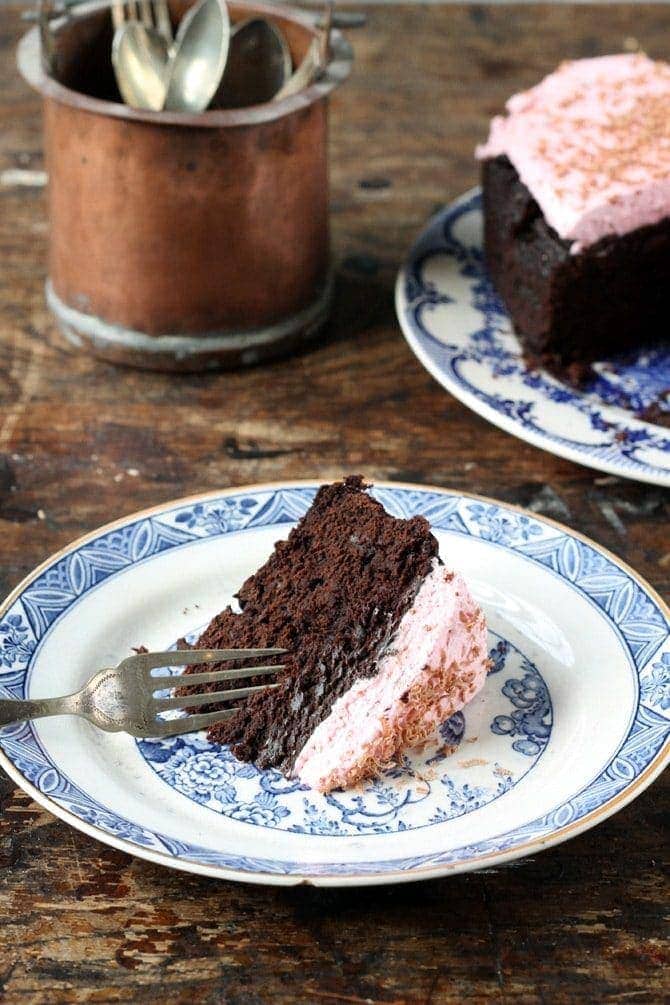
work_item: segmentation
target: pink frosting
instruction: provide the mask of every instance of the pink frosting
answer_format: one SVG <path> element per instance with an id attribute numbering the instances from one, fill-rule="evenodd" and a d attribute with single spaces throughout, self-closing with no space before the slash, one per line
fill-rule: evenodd
<path id="1" fill-rule="evenodd" d="M 483 686 L 488 669 L 487 630 L 484 615 L 473 599 L 462 577 L 436 564 L 419 589 L 412 608 L 404 615 L 389 648 L 379 661 L 377 674 L 371 678 L 357 681 L 333 706 L 330 714 L 314 731 L 297 758 L 295 772 L 304 783 L 322 792 L 355 784 L 360 779 L 374 775 L 403 749 L 425 741 L 442 722 L 465 705 Z"/>
<path id="2" fill-rule="evenodd" d="M 541 208 L 547 222 L 564 238 L 573 240 L 575 252 L 607 235 L 627 233 L 641 226 L 652 224 L 670 215 L 670 66 L 639 54 L 623 54 L 564 63 L 534 88 L 513 96 L 507 103 L 507 115 L 493 118 L 488 141 L 476 149 L 479 160 L 506 154 Z"/>

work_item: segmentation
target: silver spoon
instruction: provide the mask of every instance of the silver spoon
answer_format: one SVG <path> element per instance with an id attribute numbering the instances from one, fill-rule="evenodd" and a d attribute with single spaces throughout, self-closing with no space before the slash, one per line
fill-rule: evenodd
<path id="1" fill-rule="evenodd" d="M 331 0 L 319 25 L 320 29 L 319 37 L 313 39 L 301 63 L 292 75 L 274 96 L 274 100 L 281 100 L 308 87 L 326 72 L 330 56 L 330 36 L 333 19 L 333 4 Z"/>
<path id="2" fill-rule="evenodd" d="M 284 36 L 272 22 L 261 18 L 253 18 L 233 24 L 227 63 L 221 85 L 213 103 L 214 107 L 236 108 L 260 104 L 271 100 L 291 75 L 293 67 L 291 54 Z"/>
<path id="3" fill-rule="evenodd" d="M 306 88 L 314 81 L 321 71 L 320 55 L 321 47 L 318 39 L 313 39 L 302 61 L 294 73 L 274 96 L 274 101 L 281 100 Z"/>
<path id="4" fill-rule="evenodd" d="M 160 111 L 164 106 L 170 58 L 169 44 L 163 34 L 156 29 L 147 27 L 137 21 L 129 21 L 115 31 L 112 47 L 112 60 L 119 89 L 126 104 L 136 108 Z"/>
<path id="5" fill-rule="evenodd" d="M 180 25 L 175 39 L 174 54 L 171 61 L 164 103 L 162 107 L 166 110 L 200 112 L 206 109 L 218 89 L 225 68 L 230 40 L 230 23 L 225 0 L 200 0 L 197 4 L 187 12 Z"/>

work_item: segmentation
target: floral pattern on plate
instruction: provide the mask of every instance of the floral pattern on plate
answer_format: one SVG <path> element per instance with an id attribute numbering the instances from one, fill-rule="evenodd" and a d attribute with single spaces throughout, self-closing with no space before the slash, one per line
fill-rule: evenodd
<path id="1" fill-rule="evenodd" d="M 345 791 L 338 790 L 324 796 L 274 770 L 261 770 L 237 760 L 228 748 L 210 744 L 204 734 L 137 742 L 142 755 L 163 781 L 185 796 L 221 814 L 246 823 L 303 834 L 322 835 L 375 834 L 409 830 L 437 824 L 481 808 L 513 788 L 533 768 L 548 743 L 552 725 L 552 709 L 548 689 L 537 668 L 509 642 L 491 634 L 493 668 L 485 686 L 491 705 L 489 730 L 499 739 L 486 759 L 464 755 L 473 732 L 467 726 L 471 707 L 478 708 L 478 700 L 443 724 L 433 740 L 418 750 L 404 752 L 400 763 L 389 768 L 378 778 Z M 195 643 L 196 632 L 187 640 Z"/>
<path id="2" fill-rule="evenodd" d="M 478 554 L 487 571 L 482 587 L 495 578 L 528 597 L 538 588 L 562 591 L 556 614 L 567 633 L 568 651 L 545 637 L 543 651 L 563 660 L 582 649 L 584 621 L 595 618 L 619 667 L 619 690 L 612 696 L 627 719 L 612 746 L 593 757 L 587 718 L 577 731 L 563 728 L 574 713 L 550 680 L 554 725 L 548 738 L 536 679 L 519 653 L 511 671 L 504 637 L 492 641 L 493 671 L 477 702 L 496 697 L 483 719 L 485 741 L 506 744 L 506 757 L 497 759 L 504 774 L 512 755 L 533 768 L 520 783 L 475 812 L 459 813 L 473 805 L 462 785 L 481 786 L 480 781 L 455 777 L 454 758 L 461 759 L 478 711 L 474 703 L 445 727 L 447 742 L 461 744 L 452 758 L 438 759 L 431 785 L 445 790 L 434 812 L 447 818 L 427 822 L 419 844 L 409 847 L 400 825 L 403 815 L 381 790 L 372 797 L 392 826 L 361 842 L 369 827 L 350 835 L 315 833 L 331 819 L 340 827 L 369 823 L 369 814 L 352 814 L 353 804 L 343 802 L 343 811 L 329 805 L 326 818 L 308 790 L 295 793 L 297 798 L 310 800 L 315 809 L 301 808 L 295 819 L 304 833 L 283 829 L 294 821 L 277 813 L 278 805 L 287 808 L 283 792 L 256 792 L 251 799 L 240 789 L 239 821 L 170 789 L 142 759 L 133 741 L 124 746 L 127 768 L 115 796 L 107 785 L 110 763 L 98 774 L 87 755 L 105 747 L 102 734 L 87 748 L 90 731 L 52 729 L 50 748 L 38 724 L 22 723 L 0 730 L 0 762 L 10 775 L 48 809 L 101 840 L 154 861 L 210 875 L 275 882 L 359 883 L 442 874 L 509 859 L 550 845 L 593 824 L 639 793 L 665 765 L 670 731 L 670 616 L 662 601 L 636 575 L 596 545 L 546 520 L 502 504 L 434 488 L 385 484 L 373 490 L 389 512 L 402 517 L 422 515 L 448 544 Z M 90 627 L 113 643 L 119 624 L 105 621 L 111 597 L 142 632 L 147 616 L 133 582 L 155 583 L 154 563 L 160 563 L 180 599 L 184 594 L 184 567 L 209 569 L 211 549 L 232 560 L 262 538 L 264 550 L 306 511 L 317 489 L 314 484 L 250 487 L 172 503 L 129 517 L 82 539 L 27 578 L 0 610 L 0 697 L 34 695 L 33 678 L 58 665 L 62 651 L 86 645 Z M 554 770 L 581 740 L 590 780 L 555 792 L 558 776 L 568 785 L 570 778 Z M 155 820 L 153 809 L 137 808 L 124 791 L 141 781 L 149 804 L 175 799 L 186 808 L 168 819 Z M 514 605 L 509 613 L 526 650 L 547 681 L 546 666 L 537 658 L 526 616 Z M 579 683 L 590 677 L 594 688 L 603 672 L 597 660 L 586 667 L 578 663 Z M 213 821 L 212 827 L 177 826 L 191 809 Z M 216 767 L 212 765 L 221 794 L 229 793 L 229 766 Z M 203 782 L 194 776 L 189 784 L 207 799 L 213 788 L 207 771 Z M 102 597 L 98 621 L 92 624 L 79 612 Z M 500 822 L 496 829 L 483 834 L 477 823 L 488 813 Z M 382 841 L 383 851 L 342 855 L 339 848 L 370 848 Z M 526 784 L 544 804 L 540 811 L 523 798 Z M 467 827 L 467 837 L 449 841 L 452 830 Z M 515 800 L 524 804 L 523 813 L 509 814 Z M 269 835 L 264 844 L 247 847 L 259 835 Z M 68 637 L 52 651 L 59 631 Z M 169 605 L 168 624 L 174 625 L 175 609 Z M 276 842 L 292 842 L 277 854 Z M 294 783 L 273 779 L 275 788 Z M 250 776 L 238 784 L 259 784 Z M 69 770 L 62 764 L 71 749 Z M 607 669 L 607 695 L 613 678 Z M 542 775 L 542 792 L 534 780 Z"/>

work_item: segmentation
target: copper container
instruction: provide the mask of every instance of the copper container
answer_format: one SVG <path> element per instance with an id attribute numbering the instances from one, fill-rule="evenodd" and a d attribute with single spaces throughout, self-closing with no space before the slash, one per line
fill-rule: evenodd
<path id="1" fill-rule="evenodd" d="M 325 77 L 296 96 L 245 109 L 211 110 L 201 114 L 140 112 L 119 102 L 109 56 L 113 29 L 107 5 L 89 4 L 73 16 L 54 23 L 56 63 L 53 77 L 42 68 L 38 28 L 33 28 L 19 43 L 18 61 L 23 77 L 43 95 L 51 232 L 47 299 L 63 333 L 74 343 L 112 361 L 155 369 L 182 371 L 247 364 L 284 353 L 317 334 L 327 317 L 332 287 L 329 241 L 327 146 L 328 99 L 332 89 L 350 74 L 351 48 L 337 31 L 332 32 L 332 59 Z M 313 17 L 295 9 L 241 1 L 229 3 L 232 20 L 258 15 L 272 18 L 284 33 L 297 66 L 316 33 Z M 176 21 L 191 4 L 178 0 L 170 6 Z"/>

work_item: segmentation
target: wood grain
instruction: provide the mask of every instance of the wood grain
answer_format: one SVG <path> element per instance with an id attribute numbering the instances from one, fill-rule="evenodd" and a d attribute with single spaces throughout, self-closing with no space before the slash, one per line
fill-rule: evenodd
<path id="1" fill-rule="evenodd" d="M 12 51 L 22 29 L 18 7 L 0 7 L 0 517 L 3 595 L 41 559 L 87 530 L 133 510 L 198 490 L 293 477 L 328 478 L 359 469 L 371 478 L 418 480 L 492 495 L 558 518 L 614 550 L 667 595 L 670 584 L 669 496 L 659 489 L 603 476 L 516 441 L 476 417 L 441 390 L 409 353 L 393 316 L 392 286 L 398 265 L 419 228 L 436 208 L 477 181 L 471 149 L 507 95 L 552 69 L 561 59 L 642 45 L 653 56 L 670 57 L 670 8 L 663 6 L 370 7 L 368 29 L 355 35 L 357 68 L 332 105 L 332 214 L 338 270 L 337 308 L 328 336 L 317 349 L 292 360 L 240 373 L 175 378 L 115 369 L 65 347 L 54 330 L 43 303 L 47 225 L 41 189 L 16 184 L 15 170 L 42 169 L 39 104 L 13 70 Z M 515 867 L 411 886 L 353 891 L 276 890 L 216 883 L 160 869 L 104 847 L 53 819 L 0 778 L 0 1001 L 6 1002 L 403 1003 L 517 1002 L 521 1003 L 660 1002 L 668 997 L 667 889 L 662 869 L 669 782 L 661 780 L 635 803 L 591 833 Z"/>

